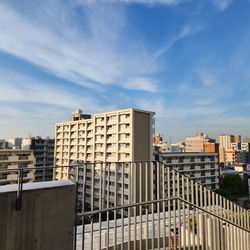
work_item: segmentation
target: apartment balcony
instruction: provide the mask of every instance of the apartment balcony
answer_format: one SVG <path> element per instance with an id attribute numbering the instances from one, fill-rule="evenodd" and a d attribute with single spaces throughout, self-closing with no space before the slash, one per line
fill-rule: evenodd
<path id="1" fill-rule="evenodd" d="M 120 128 L 119 131 L 119 133 L 130 133 L 131 131 L 131 129 L 129 128 Z"/>
<path id="2" fill-rule="evenodd" d="M 10 161 L 14 162 L 19 161 L 19 157 L 17 156 L 9 156 L 8 159 L 8 161 Z"/>
<path id="3" fill-rule="evenodd" d="M 63 132 L 63 127 L 61 125 L 59 128 L 58 126 L 56 132 L 59 133 Z"/>
<path id="4" fill-rule="evenodd" d="M 107 125 L 112 125 L 117 124 L 117 119 L 111 119 L 113 120 L 108 120 L 107 123 Z"/>
<path id="5" fill-rule="evenodd" d="M 115 128 L 109 128 L 111 129 L 107 129 L 107 134 L 116 134 L 117 133 L 117 129 Z"/>

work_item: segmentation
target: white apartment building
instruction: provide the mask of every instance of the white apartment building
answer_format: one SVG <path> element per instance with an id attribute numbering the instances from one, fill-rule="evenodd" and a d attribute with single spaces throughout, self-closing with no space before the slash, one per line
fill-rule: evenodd
<path id="1" fill-rule="evenodd" d="M 154 131 L 154 113 L 152 112 L 134 109 L 127 109 L 109 112 L 95 115 L 91 118 L 82 118 L 75 120 L 75 117 L 80 117 L 81 111 L 77 110 L 78 114 L 73 115 L 70 121 L 56 124 L 55 139 L 55 157 L 54 161 L 56 166 L 67 166 L 79 162 L 124 162 L 153 160 L 153 145 L 152 147 Z M 55 179 L 68 178 L 68 173 L 62 168 L 56 170 Z"/>
<path id="2" fill-rule="evenodd" d="M 218 159 L 218 153 L 203 153 L 159 153 L 157 156 L 159 161 L 163 163 L 168 167 L 172 167 L 181 173 L 187 176 L 212 189 L 218 189 L 219 187 Z"/>
<path id="3" fill-rule="evenodd" d="M 133 190 L 137 190 L 138 183 L 133 178 L 137 175 L 128 173 L 128 164 L 124 164 L 124 171 L 122 174 L 122 166 L 118 162 L 153 161 L 154 117 L 155 113 L 131 108 L 127 109 L 114 111 L 93 115 L 93 117 L 82 114 L 81 110 L 77 110 L 72 116 L 70 121 L 56 124 L 55 137 L 55 157 L 54 162 L 57 167 L 54 173 L 54 179 L 69 179 L 71 174 L 68 166 L 77 163 L 88 163 L 86 180 L 87 182 L 86 194 L 88 195 L 91 189 L 91 182 L 99 183 L 100 179 L 100 174 L 104 176 L 102 191 L 103 200 L 106 200 L 108 186 L 115 186 L 115 181 L 114 177 L 116 172 L 117 176 L 124 176 L 126 184 L 119 185 L 120 189 L 123 189 L 123 194 L 119 191 L 121 196 L 125 194 L 125 201 L 128 196 L 128 182 L 133 183 Z M 102 162 L 109 163 L 110 171 L 110 178 L 108 179 L 107 169 L 101 171 Z M 94 193 L 99 195 L 100 189 L 99 185 L 94 187 Z M 94 166 L 89 163 L 95 163 L 94 181 L 91 175 Z M 110 190 L 110 197 L 111 203 L 114 195 L 114 191 Z M 82 169 L 79 177 L 82 178 Z M 137 200 L 138 196 L 133 198 Z"/>
<path id="4" fill-rule="evenodd" d="M 12 184 L 16 184 L 18 179 L 18 171 L 19 167 L 24 169 L 23 176 L 23 182 L 33 182 L 35 179 L 34 170 L 29 168 L 34 168 L 35 160 L 34 155 L 32 150 L 25 150 L 9 149 L 7 150 L 3 149 L 5 150 L 0 150 L 0 185 Z M 11 170 L 15 169 L 14 170 L 16 171 L 9 171 Z"/>

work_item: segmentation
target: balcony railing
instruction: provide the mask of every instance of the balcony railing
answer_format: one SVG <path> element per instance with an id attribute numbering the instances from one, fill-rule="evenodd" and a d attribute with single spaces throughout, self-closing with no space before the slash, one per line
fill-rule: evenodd
<path id="1" fill-rule="evenodd" d="M 85 163 L 62 167 L 68 169 L 69 176 L 75 183 L 77 191 L 76 202 L 74 245 L 74 249 L 177 249 L 187 249 L 232 250 L 236 249 L 248 250 L 250 243 L 250 212 L 179 172 L 171 167 L 159 162 L 123 162 L 101 163 Z M 17 209 L 22 209 L 22 197 L 23 169 L 7 171 L 18 171 L 17 185 Z M 56 170 L 61 166 L 48 168 Z"/>

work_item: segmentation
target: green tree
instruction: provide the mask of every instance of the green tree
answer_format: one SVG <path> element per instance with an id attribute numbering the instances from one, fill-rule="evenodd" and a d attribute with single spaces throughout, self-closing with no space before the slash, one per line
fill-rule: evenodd
<path id="1" fill-rule="evenodd" d="M 240 176 L 241 175 L 236 174 L 234 175 L 225 175 L 223 179 L 223 183 L 221 189 L 217 192 L 220 193 L 222 195 L 237 195 L 244 194 L 244 182 Z"/>

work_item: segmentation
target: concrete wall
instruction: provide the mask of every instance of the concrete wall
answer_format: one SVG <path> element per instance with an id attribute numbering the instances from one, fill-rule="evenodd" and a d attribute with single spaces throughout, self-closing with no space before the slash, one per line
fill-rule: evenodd
<path id="1" fill-rule="evenodd" d="M 72 250 L 73 240 L 74 209 L 75 201 L 75 185 L 70 181 L 52 181 L 54 182 L 32 183 L 24 184 L 22 207 L 21 211 L 17 211 L 15 207 L 16 199 L 16 185 L 9 185 L 0 187 L 0 250 L 54 250 L 58 249 L 63 250 Z"/>

